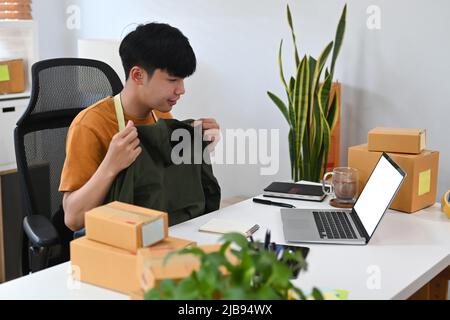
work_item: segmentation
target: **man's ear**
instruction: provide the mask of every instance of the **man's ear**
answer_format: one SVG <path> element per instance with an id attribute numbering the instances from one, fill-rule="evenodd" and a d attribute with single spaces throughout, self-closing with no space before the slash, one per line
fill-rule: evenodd
<path id="1" fill-rule="evenodd" d="M 139 85 L 142 85 L 144 80 L 144 76 L 145 70 L 137 66 L 135 66 L 131 68 L 129 78 L 134 82 Z"/>

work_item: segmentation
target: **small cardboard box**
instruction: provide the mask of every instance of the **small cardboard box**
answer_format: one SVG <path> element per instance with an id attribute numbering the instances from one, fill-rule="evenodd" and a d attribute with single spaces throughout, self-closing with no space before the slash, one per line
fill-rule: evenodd
<path id="1" fill-rule="evenodd" d="M 85 220 L 86 236 L 87 238 L 136 253 L 139 248 L 150 246 L 168 237 L 168 218 L 167 213 L 115 201 L 103 206 L 97 207 L 85 213 Z"/>
<path id="2" fill-rule="evenodd" d="M 70 242 L 70 250 L 71 262 L 73 269 L 78 272 L 73 273 L 79 276 L 78 280 L 109 289 L 128 294 L 131 292 L 136 292 L 140 290 L 140 285 L 136 275 L 136 270 L 137 260 L 136 255 L 128 251 L 90 240 L 85 237 L 82 237 Z"/>
<path id="3" fill-rule="evenodd" d="M 414 212 L 434 204 L 436 200 L 439 153 L 438 151 L 424 150 L 419 155 L 396 153 L 387 153 L 407 174 L 406 178 L 397 195 L 389 208 L 410 213 Z M 363 188 L 382 153 L 369 151 L 367 144 L 350 147 L 348 150 L 348 166 L 358 169 L 359 173 L 359 193 Z"/>
<path id="4" fill-rule="evenodd" d="M 14 59 L 16 60 L 0 61 L 0 94 L 20 93 L 25 91 L 25 72 L 24 63 L 23 59 Z"/>
<path id="5" fill-rule="evenodd" d="M 378 127 L 369 131 L 368 136 L 368 147 L 369 151 L 375 151 L 400 153 L 419 154 L 426 148 L 426 129 L 398 128 L 386 128 Z"/>
<path id="6" fill-rule="evenodd" d="M 197 246 L 195 241 L 172 237 L 168 238 L 152 246 L 145 248 L 138 249 L 137 254 L 137 276 L 140 282 L 142 280 L 142 276 L 144 269 L 148 267 L 149 261 L 156 257 L 158 260 L 160 256 L 165 256 L 167 253 L 184 248 L 188 246 Z"/>
<path id="7" fill-rule="evenodd" d="M 143 289 L 139 289 L 138 291 L 134 291 L 130 293 L 129 294 L 128 296 L 130 300 L 144 300 L 145 296 L 145 293 Z"/>
<path id="8" fill-rule="evenodd" d="M 187 277 L 194 271 L 198 271 L 201 265 L 201 263 L 197 256 L 190 254 L 175 254 L 167 260 L 166 264 L 164 264 L 164 260 L 169 252 L 160 252 L 140 258 L 139 263 L 142 269 L 137 273 L 140 278 L 141 288 L 145 291 L 155 287 L 158 287 L 163 280 L 170 279 L 177 282 Z M 198 246 L 206 253 L 212 253 L 220 250 L 221 244 L 213 244 Z M 227 253 L 228 259 L 232 264 L 234 260 L 229 249 Z M 223 269 L 218 270 L 227 275 L 227 270 L 222 268 Z"/>

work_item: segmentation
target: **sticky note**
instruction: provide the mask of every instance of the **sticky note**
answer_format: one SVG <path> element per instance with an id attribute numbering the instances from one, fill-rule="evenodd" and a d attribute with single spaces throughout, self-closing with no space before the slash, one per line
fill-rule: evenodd
<path id="1" fill-rule="evenodd" d="M 419 173 L 419 182 L 418 195 L 420 196 L 430 192 L 431 182 L 431 169 L 429 169 Z"/>
<path id="2" fill-rule="evenodd" d="M 10 79 L 9 68 L 7 64 L 2 64 L 4 65 L 0 65 L 0 81 L 9 81 Z"/>

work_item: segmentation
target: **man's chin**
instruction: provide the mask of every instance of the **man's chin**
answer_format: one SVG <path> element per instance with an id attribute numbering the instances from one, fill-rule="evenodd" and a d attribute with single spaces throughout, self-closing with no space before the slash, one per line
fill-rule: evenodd
<path id="1" fill-rule="evenodd" d="M 157 107 L 159 108 L 155 108 L 153 109 L 163 113 L 166 113 L 171 111 L 173 106 L 167 104 L 165 105 Z"/>

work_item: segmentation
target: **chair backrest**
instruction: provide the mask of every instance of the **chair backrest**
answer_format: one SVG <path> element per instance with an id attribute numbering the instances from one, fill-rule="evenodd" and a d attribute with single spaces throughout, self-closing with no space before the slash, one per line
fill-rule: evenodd
<path id="1" fill-rule="evenodd" d="M 41 61 L 36 63 L 32 66 L 32 89 L 30 101 L 28 107 L 18 122 L 14 133 L 16 160 L 22 188 L 25 210 L 27 215 L 41 214 L 47 216 L 54 223 L 62 242 L 62 246 L 68 249 L 68 241 L 72 235 L 69 229 L 65 227 L 62 206 L 62 195 L 58 190 L 62 168 L 65 158 L 66 135 L 71 122 L 79 112 L 88 106 L 105 97 L 114 95 L 120 92 L 123 87 L 119 78 L 111 67 L 100 61 L 76 58 L 61 58 Z"/>

